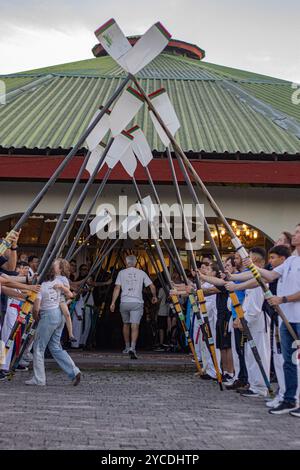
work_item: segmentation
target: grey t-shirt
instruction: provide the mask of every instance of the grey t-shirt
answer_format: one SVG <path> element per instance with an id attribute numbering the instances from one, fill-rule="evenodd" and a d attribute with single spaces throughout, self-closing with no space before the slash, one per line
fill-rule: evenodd
<path id="1" fill-rule="evenodd" d="M 130 302 L 143 303 L 143 298 L 142 294 L 144 285 L 146 287 L 152 284 L 152 282 L 148 275 L 143 271 L 134 267 L 130 267 L 119 272 L 115 284 L 121 286 L 122 291 L 121 294 L 121 303 L 126 303 Z"/>
<path id="2" fill-rule="evenodd" d="M 40 310 L 50 310 L 59 308 L 61 290 L 54 289 L 54 286 L 58 284 L 59 283 L 58 279 L 56 279 L 52 281 L 47 281 L 42 283 L 40 292 L 37 296 L 37 298 L 41 300 Z"/>

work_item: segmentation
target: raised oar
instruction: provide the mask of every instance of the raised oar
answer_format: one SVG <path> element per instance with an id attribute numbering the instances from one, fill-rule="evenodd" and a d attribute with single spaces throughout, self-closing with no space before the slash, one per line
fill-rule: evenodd
<path id="1" fill-rule="evenodd" d="M 184 159 L 184 162 L 191 173 L 198 187 L 202 190 L 210 204 L 216 215 L 221 219 L 225 226 L 230 236 L 232 243 L 236 250 L 240 255 L 243 260 L 250 260 L 248 253 L 244 246 L 236 235 L 231 226 L 227 221 L 221 210 L 207 189 L 199 176 L 191 164 L 187 164 Z M 267 300 L 273 297 L 273 295 L 268 286 L 265 282 L 254 264 L 251 262 L 246 266 L 251 272 L 253 276 L 256 280 L 258 284 L 262 289 L 264 293 L 265 299 Z M 281 318 L 290 334 L 296 342 L 297 349 L 300 350 L 300 341 L 296 333 L 292 327 L 284 314 L 282 310 L 279 306 L 273 306 L 273 308 L 276 312 Z"/>
<path id="2" fill-rule="evenodd" d="M 42 280 L 51 265 L 52 262 L 61 249 L 61 247 L 64 242 L 76 219 L 80 209 L 87 195 L 89 190 L 93 183 L 97 175 L 114 140 L 112 137 L 109 142 L 97 164 L 94 170 L 90 176 L 82 191 L 72 212 L 66 224 L 62 230 L 50 255 L 43 265 L 39 269 L 39 279 Z"/>
<path id="3" fill-rule="evenodd" d="M 199 300 L 198 295 L 200 296 L 200 292 L 198 293 L 193 288 L 189 295 L 189 299 L 194 314 L 195 314 L 200 325 L 204 340 L 206 341 L 207 347 L 211 355 L 211 350 L 209 341 L 207 333 L 209 326 L 207 327 L 202 317 L 200 312 L 202 311 L 202 315 L 207 315 L 205 300 L 203 294 L 203 292 Z M 170 239 L 174 254 L 173 256 L 172 252 L 163 238 L 162 241 L 180 275 L 184 281 L 185 285 L 189 286 L 189 282 L 185 271 L 172 234 L 168 227 L 168 223 L 164 214 L 162 210 L 161 212 L 163 221 L 168 232 L 168 235 Z M 160 199 L 151 176 L 151 174 L 147 166 L 142 163 L 144 162 L 140 159 L 141 162 L 144 167 L 148 177 L 148 180 L 152 188 L 156 202 L 161 208 Z M 220 384 L 220 388 L 222 391 L 222 384 Z"/>
<path id="4" fill-rule="evenodd" d="M 77 231 L 76 235 L 69 248 L 65 257 L 67 260 L 71 260 L 75 255 L 75 251 L 77 243 L 83 231 L 87 224 L 92 211 L 97 201 L 97 200 L 100 196 L 109 177 L 111 173 L 112 169 L 108 168 L 99 187 L 98 188 L 96 193 L 86 214 L 78 230 Z"/>
<path id="5" fill-rule="evenodd" d="M 114 138 L 111 138 L 100 159 L 84 188 L 65 226 L 60 234 L 52 251 L 49 255 L 48 259 L 41 263 L 38 269 L 38 276 L 39 282 L 42 282 L 47 272 L 60 249 L 65 239 L 77 216 L 83 202 L 101 166 L 105 159 L 107 153 L 113 143 Z M 4 354 L 6 355 L 13 344 L 17 333 L 21 326 L 21 324 L 26 322 L 27 315 L 31 313 L 33 305 L 38 294 L 31 292 L 22 305 L 21 311 L 13 327 L 9 338 L 6 344 Z"/>
<path id="6" fill-rule="evenodd" d="M 104 115 L 121 93 L 130 80 L 130 76 L 127 76 L 120 85 L 107 102 L 103 107 L 95 119 L 90 125 L 80 138 L 77 143 L 63 160 L 51 177 L 38 194 L 24 213 L 20 218 L 14 227 L 10 232 L 15 232 L 19 231 L 35 209 L 49 189 L 51 188 L 67 165 L 72 159 L 83 145 L 89 135 Z M 9 240 L 9 235 L 0 243 L 0 254 L 2 254 L 9 248 L 11 244 Z"/>
<path id="7" fill-rule="evenodd" d="M 257 348 L 254 341 L 250 330 L 247 322 L 244 316 L 244 312 L 236 293 L 235 292 L 229 293 L 233 307 L 234 307 L 240 320 L 245 334 L 247 338 L 253 354 L 270 395 L 271 396 L 273 395 L 273 391 L 268 377 L 263 366 L 263 364 Z M 177 158 L 180 168 L 185 180 L 199 216 L 203 220 L 204 226 L 205 231 L 217 261 L 220 271 L 224 273 L 224 267 L 222 259 L 218 249 L 209 229 L 207 221 L 203 213 L 200 209 L 200 202 L 190 179 L 187 171 L 181 159 Z"/>
<path id="8" fill-rule="evenodd" d="M 241 255 L 242 259 L 248 259 L 248 252 L 234 232 L 225 217 L 208 190 L 205 186 L 198 174 L 180 146 L 176 141 L 174 137 L 165 124 L 151 102 L 151 101 L 138 82 L 136 78 L 132 75 L 130 75 L 140 93 L 144 98 L 150 110 L 156 118 L 165 133 L 172 144 L 174 150 L 184 163 L 192 175 L 197 185 L 201 188 L 217 216 L 222 220 L 230 235 L 233 245 L 238 253 Z M 263 290 L 265 294 L 266 299 L 273 297 L 273 295 L 262 278 L 259 272 L 253 263 L 251 263 L 247 266 Z M 292 337 L 296 342 L 298 350 L 300 348 L 300 342 L 298 337 L 279 306 L 274 306 L 274 308 L 285 324 Z"/>
<path id="9" fill-rule="evenodd" d="M 198 274 L 196 260 L 194 254 L 190 236 L 189 229 L 185 216 L 182 198 L 176 175 L 175 169 L 169 148 L 167 146 L 167 154 L 171 171 L 173 183 L 176 193 L 178 204 L 180 205 L 184 223 L 185 230 L 187 231 L 188 241 L 190 249 L 190 257 L 195 274 L 195 278 L 197 289 L 197 295 L 200 306 L 201 313 L 203 318 L 204 322 L 203 328 L 205 332 L 207 346 L 211 356 L 215 370 L 217 379 L 221 390 L 223 390 L 222 383 L 222 375 L 220 371 L 215 347 L 214 340 L 211 329 L 207 311 L 205 298 L 201 284 Z"/>
<path id="10" fill-rule="evenodd" d="M 89 241 L 93 236 L 92 234 L 89 234 L 83 242 L 83 243 L 80 244 L 76 250 L 73 253 L 72 252 L 70 257 L 65 256 L 65 260 L 66 259 L 69 261 L 76 257 L 82 249 L 83 247 L 87 246 L 87 244 Z"/>
<path id="11" fill-rule="evenodd" d="M 134 174 L 132 178 L 133 183 L 139 202 L 140 202 L 142 211 L 150 229 L 155 235 L 153 239 L 158 256 L 168 285 L 169 291 L 173 289 L 172 280 L 165 261 L 163 253 L 159 244 L 157 240 L 158 238 L 153 223 L 151 223 L 143 207 L 143 203 L 141 195 L 136 181 L 134 176 Z M 169 292 L 169 297 L 170 297 L 181 324 L 184 333 L 188 344 L 194 358 L 197 370 L 199 374 L 203 376 L 204 372 L 200 364 L 192 341 L 190 337 L 189 332 L 186 327 L 184 315 L 177 295 L 172 295 L 171 296 Z"/>
<path id="12" fill-rule="evenodd" d="M 50 239 L 41 259 L 40 264 L 43 266 L 54 246 L 58 235 L 62 229 L 65 217 L 68 209 L 75 193 L 80 183 L 82 176 L 84 172 L 91 153 L 92 152 L 88 151 L 83 161 L 79 171 L 74 182 L 63 207 L 61 210 L 59 217 L 54 230 L 51 235 Z"/>

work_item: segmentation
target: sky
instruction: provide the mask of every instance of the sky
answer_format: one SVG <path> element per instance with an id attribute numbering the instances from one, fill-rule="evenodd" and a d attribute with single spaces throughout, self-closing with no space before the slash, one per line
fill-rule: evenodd
<path id="1" fill-rule="evenodd" d="M 93 57 L 91 50 L 97 41 L 94 35 L 94 30 L 113 16 L 127 35 L 142 34 L 156 21 L 161 21 L 171 34 L 175 38 L 196 44 L 206 51 L 206 61 L 251 71 L 300 83 L 300 0 L 132 0 L 0 0 L 0 74 L 6 74 L 86 59 Z"/>

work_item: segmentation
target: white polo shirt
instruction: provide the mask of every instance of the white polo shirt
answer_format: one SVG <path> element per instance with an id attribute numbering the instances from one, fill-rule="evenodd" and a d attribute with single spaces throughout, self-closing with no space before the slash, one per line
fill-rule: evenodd
<path id="1" fill-rule="evenodd" d="M 300 256 L 289 256 L 284 263 L 273 270 L 280 274 L 280 278 L 278 279 L 277 290 L 277 294 L 279 297 L 292 295 L 300 291 Z M 289 302 L 284 304 L 280 304 L 280 307 L 287 318 L 288 321 L 294 323 L 300 323 L 300 300 L 295 302 Z"/>

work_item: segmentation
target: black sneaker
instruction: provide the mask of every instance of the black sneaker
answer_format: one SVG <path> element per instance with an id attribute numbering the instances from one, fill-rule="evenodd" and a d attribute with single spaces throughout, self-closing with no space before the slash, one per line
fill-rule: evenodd
<path id="1" fill-rule="evenodd" d="M 285 414 L 289 413 L 289 412 L 297 410 L 297 406 L 296 405 L 286 401 L 281 402 L 278 406 L 274 408 L 269 410 L 269 413 L 272 414 L 278 415 Z"/>
<path id="2" fill-rule="evenodd" d="M 138 359 L 136 352 L 134 349 L 130 349 L 129 352 L 129 354 L 130 358 L 135 360 Z"/>
<path id="3" fill-rule="evenodd" d="M 296 417 L 300 418 L 300 407 L 296 409 L 297 410 L 291 411 L 289 413 L 290 415 Z"/>
<path id="4" fill-rule="evenodd" d="M 231 385 L 235 382 L 234 381 L 233 377 L 226 373 L 222 375 L 222 381 L 224 384 Z"/>
<path id="5" fill-rule="evenodd" d="M 251 390 L 251 389 L 247 389 L 249 390 L 246 390 L 242 392 L 240 392 L 241 396 L 246 397 L 258 397 L 260 396 L 259 393 L 257 393 Z"/>
<path id="6" fill-rule="evenodd" d="M 2 371 L 0 371 L 0 381 L 3 381 L 7 379 L 7 375 Z"/>

